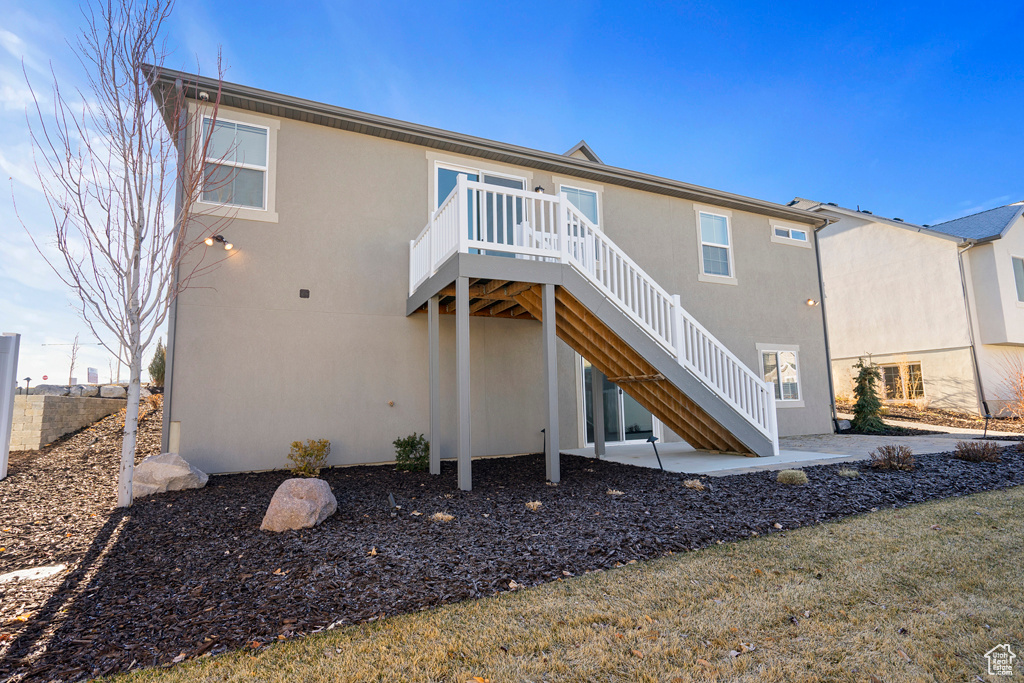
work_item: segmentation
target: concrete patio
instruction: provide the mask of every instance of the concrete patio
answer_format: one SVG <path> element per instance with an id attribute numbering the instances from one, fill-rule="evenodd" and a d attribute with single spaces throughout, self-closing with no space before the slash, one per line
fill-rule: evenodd
<path id="1" fill-rule="evenodd" d="M 982 430 L 961 429 L 907 422 L 887 421 L 889 425 L 942 432 L 942 434 L 911 436 L 875 436 L 828 434 L 780 438 L 780 455 L 768 457 L 749 457 L 712 453 L 696 450 L 684 442 L 658 443 L 658 452 L 666 471 L 713 476 L 725 476 L 761 470 L 777 470 L 832 463 L 866 460 L 873 449 L 886 444 L 899 444 L 908 446 L 916 454 L 927 454 L 953 451 L 957 441 L 982 437 Z M 636 466 L 658 468 L 658 463 L 653 449 L 647 441 L 609 446 L 602 459 Z M 594 457 L 593 447 L 563 451 L 575 455 Z M 1022 435 L 989 430 L 988 436 L 1018 436 Z M 1014 441 L 999 441 L 999 445 L 1009 445 Z"/>

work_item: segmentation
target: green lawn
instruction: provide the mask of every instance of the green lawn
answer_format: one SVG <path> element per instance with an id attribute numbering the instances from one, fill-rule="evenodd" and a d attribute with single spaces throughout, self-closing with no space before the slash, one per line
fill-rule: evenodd
<path id="1" fill-rule="evenodd" d="M 1008 490 L 890 510 L 559 581 L 552 584 L 284 642 L 271 647 L 203 658 L 164 670 L 146 670 L 117 678 L 121 681 L 261 681 L 265 683 L 305 681 L 473 681 L 475 677 L 497 681 L 869 681 L 986 680 L 984 653 L 998 643 L 1012 643 L 1024 673 L 1024 486 Z"/>

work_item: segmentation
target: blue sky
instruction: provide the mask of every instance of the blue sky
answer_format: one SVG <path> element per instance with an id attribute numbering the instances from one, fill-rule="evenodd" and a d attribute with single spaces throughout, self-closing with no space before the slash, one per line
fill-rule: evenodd
<path id="1" fill-rule="evenodd" d="M 179 0 L 167 39 L 173 52 L 166 65 L 213 74 L 218 46 L 223 49 L 227 80 L 356 109 L 559 153 L 585 138 L 606 163 L 782 203 L 798 195 L 930 225 L 1024 198 L 1024 45 L 1018 30 L 1024 23 L 1024 3 L 595 3 L 317 2 L 301 3 Z M 81 21 L 77 2 L 0 0 L 0 179 L 0 330 L 24 333 L 21 376 L 67 376 L 66 348 L 41 345 L 69 341 L 86 327 L 77 320 L 60 285 L 33 252 L 12 212 L 11 186 L 30 228 L 45 236 L 46 216 L 31 178 L 21 58 L 35 83 L 44 84 L 49 63 L 66 82 L 77 82 L 80 70 L 66 43 Z M 107 374 L 106 355 L 93 348 L 87 362 Z"/>

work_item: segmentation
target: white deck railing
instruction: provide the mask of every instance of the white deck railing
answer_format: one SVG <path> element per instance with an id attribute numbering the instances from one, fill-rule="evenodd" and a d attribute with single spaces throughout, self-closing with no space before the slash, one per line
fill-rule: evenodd
<path id="1" fill-rule="evenodd" d="M 774 385 L 769 385 L 722 344 L 681 306 L 680 297 L 667 292 L 577 209 L 564 194 L 554 196 L 471 181 L 461 174 L 454 189 L 432 216 L 426 227 L 410 244 L 410 295 L 456 252 L 474 253 L 567 263 L 581 273 L 639 327 L 772 442 L 774 454 L 778 454 L 778 433 L 776 419 Z"/>

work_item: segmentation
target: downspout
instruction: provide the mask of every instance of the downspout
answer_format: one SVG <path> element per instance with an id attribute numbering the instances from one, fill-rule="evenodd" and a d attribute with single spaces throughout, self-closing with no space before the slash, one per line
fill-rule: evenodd
<path id="1" fill-rule="evenodd" d="M 816 260 L 819 289 L 819 297 L 824 337 L 826 362 L 829 391 L 829 404 L 834 433 L 839 431 L 837 412 L 835 404 L 835 397 L 833 373 L 831 358 L 824 290 L 818 231 L 828 226 L 830 222 L 827 218 L 825 224 L 813 230 L 814 240 L 814 248 Z"/>
<path id="2" fill-rule="evenodd" d="M 969 249 L 974 246 L 974 242 L 967 242 L 967 246 L 963 249 L 958 249 L 958 263 L 967 320 L 973 369 L 980 402 L 986 420 L 991 417 L 981 378 L 977 355 L 972 316 L 963 260 L 963 254 Z"/>
<path id="3" fill-rule="evenodd" d="M 170 427 L 172 412 L 174 359 L 176 346 L 175 341 L 176 333 L 177 288 L 179 280 L 179 268 L 176 260 L 168 293 L 171 298 L 168 309 L 168 338 L 165 350 L 165 371 L 163 401 L 163 419 L 161 439 L 161 452 L 169 452 Z M 174 83 L 176 101 L 181 103 L 181 109 L 178 113 L 177 169 L 175 189 L 174 224 L 172 231 L 172 245 L 176 244 L 180 227 L 179 221 L 182 213 L 183 191 L 182 179 L 185 161 L 188 115 L 187 100 L 184 95 L 183 81 L 179 78 Z M 172 258 L 177 259 L 177 255 L 172 252 Z"/>

